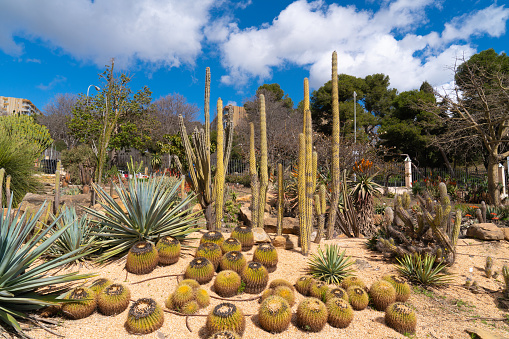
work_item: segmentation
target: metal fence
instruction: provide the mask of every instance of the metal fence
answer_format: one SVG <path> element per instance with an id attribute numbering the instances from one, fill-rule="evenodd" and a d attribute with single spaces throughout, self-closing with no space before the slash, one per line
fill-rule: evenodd
<path id="1" fill-rule="evenodd" d="M 56 149 L 52 147 L 45 149 L 45 151 L 40 155 L 39 169 L 43 172 L 47 174 L 54 174 L 56 170 L 58 160 L 60 160 L 60 152 L 56 151 Z"/>

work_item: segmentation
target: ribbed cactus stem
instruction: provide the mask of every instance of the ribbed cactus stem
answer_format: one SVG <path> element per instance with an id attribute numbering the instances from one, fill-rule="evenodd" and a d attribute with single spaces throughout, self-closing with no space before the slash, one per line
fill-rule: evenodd
<path id="1" fill-rule="evenodd" d="M 311 114 L 310 110 L 306 110 L 306 167 L 305 171 L 306 189 L 306 231 L 304 235 L 303 235 L 306 239 L 306 241 L 302 243 L 302 252 L 305 256 L 309 254 L 309 244 L 311 231 L 313 223 L 313 195 L 314 189 L 313 185 L 312 158 L 312 129 Z"/>
<path id="2" fill-rule="evenodd" d="M 305 173 L 305 136 L 302 132 L 299 136 L 299 147 L 298 170 L 298 197 L 299 219 L 299 233 L 301 244 L 306 241 L 304 235 L 306 231 L 305 222 L 306 224 L 306 196 Z"/>
<path id="3" fill-rule="evenodd" d="M 487 222 L 487 217 L 486 219 L 487 213 L 487 207 L 485 202 L 483 200 L 481 203 L 481 207 L 480 209 L 482 213 L 482 221 L 480 222 L 485 223 Z"/>
<path id="4" fill-rule="evenodd" d="M 310 109 L 310 105 L 309 88 L 309 82 L 307 77 L 306 79 L 305 77 L 303 87 L 304 85 L 304 97 L 303 102 L 304 106 L 303 111 L 304 115 L 303 126 L 303 133 L 306 134 L 306 124 L 307 122 L 305 117 L 306 113 L 306 111 Z"/>
<path id="5" fill-rule="evenodd" d="M 6 178 L 5 191 L 6 201 L 6 205 L 9 206 L 11 201 L 11 192 L 10 188 L 11 180 L 11 176 L 9 175 L 8 174 Z"/>
<path id="6" fill-rule="evenodd" d="M 210 68 L 208 67 L 207 66 L 206 70 L 205 89 L 204 100 L 204 104 L 205 126 L 205 144 L 209 146 L 210 148 L 210 89 L 211 77 Z"/>
<path id="7" fill-rule="evenodd" d="M 338 204 L 340 195 L 339 191 L 340 189 L 340 178 L 339 155 L 340 131 L 339 106 L 337 63 L 337 53 L 335 50 L 332 55 L 332 118 L 332 147 L 331 151 L 332 155 L 332 162 L 331 173 L 332 177 L 331 198 L 327 229 L 326 239 L 332 239 L 333 234 L 336 221 Z"/>
<path id="8" fill-rule="evenodd" d="M 53 214 L 56 215 L 58 214 L 58 210 L 60 203 L 60 189 L 61 167 L 61 163 L 60 159 L 57 163 L 57 165 L 55 173 L 55 192 L 53 208 Z"/>
<path id="9" fill-rule="evenodd" d="M 504 265 L 502 269 L 502 273 L 505 283 L 505 289 L 504 293 L 506 298 L 508 298 L 509 296 L 509 267 L 506 265 Z"/>
<path id="10" fill-rule="evenodd" d="M 250 126 L 250 167 L 251 189 L 252 194 L 251 199 L 251 204 L 252 226 L 257 227 L 258 213 L 259 191 L 259 183 L 256 165 L 255 144 L 254 129 L 254 125 L 251 121 Z"/>
<path id="11" fill-rule="evenodd" d="M 263 228 L 264 226 L 264 215 L 265 211 L 266 197 L 268 185 L 267 144 L 266 121 L 265 102 L 265 98 L 263 94 L 260 94 L 259 100 L 260 118 L 260 183 L 260 187 L 259 192 L 260 196 L 258 208 L 259 213 L 258 218 L 258 227 Z"/>
<path id="12" fill-rule="evenodd" d="M 216 150 L 217 158 L 216 170 L 215 185 L 216 192 L 215 211 L 216 214 L 215 219 L 215 230 L 221 230 L 222 226 L 224 197 L 225 173 L 223 159 L 224 161 L 223 128 L 223 103 L 220 97 L 217 102 L 217 146 Z"/>
<path id="13" fill-rule="evenodd" d="M 0 208 L 4 207 L 3 206 L 3 183 L 5 174 L 5 170 L 4 168 L 0 168 Z M 8 201 L 6 204 L 7 205 Z"/>
<path id="14" fill-rule="evenodd" d="M 277 218 L 277 236 L 281 236 L 282 234 L 283 222 L 283 215 L 284 197 L 283 176 L 283 168 L 281 163 L 279 163 L 278 166 L 278 185 Z"/>
<path id="15" fill-rule="evenodd" d="M 461 225 L 462 218 L 462 214 L 461 210 L 456 210 L 456 214 L 455 218 L 454 225 L 451 236 L 451 242 L 453 247 L 455 248 L 459 236 Z"/>
<path id="16" fill-rule="evenodd" d="M 316 242 L 314 243 L 320 243 L 321 239 L 323 236 L 325 227 L 326 205 L 326 185 L 322 184 L 319 189 L 319 200 L 317 203 L 315 198 L 315 205 L 318 204 L 319 206 L 320 213 L 318 213 L 318 209 L 317 207 L 318 219 L 318 231 L 314 241 Z"/>
<path id="17" fill-rule="evenodd" d="M 314 193 L 316 191 L 316 187 L 317 173 L 318 156 L 316 151 L 313 151 L 312 156 L 312 170 L 313 182 L 312 187 Z"/>

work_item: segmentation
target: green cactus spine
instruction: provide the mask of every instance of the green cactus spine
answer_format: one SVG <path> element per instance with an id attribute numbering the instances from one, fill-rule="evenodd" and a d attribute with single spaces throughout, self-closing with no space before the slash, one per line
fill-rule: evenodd
<path id="1" fill-rule="evenodd" d="M 298 305 L 297 312 L 297 324 L 301 329 L 312 332 L 317 332 L 321 331 L 327 322 L 328 318 L 328 312 L 325 304 L 321 301 L 315 298 L 306 298 Z"/>
<path id="2" fill-rule="evenodd" d="M 225 302 L 227 303 L 222 303 L 214 307 L 207 317 L 206 324 L 207 331 L 211 334 L 226 330 L 232 331 L 240 335 L 244 332 L 245 328 L 245 319 L 243 314 L 241 310 L 235 305 L 231 303 Z"/>
<path id="3" fill-rule="evenodd" d="M 219 98 L 217 102 L 217 151 L 216 149 L 217 159 L 216 169 L 215 186 L 216 191 L 215 198 L 215 230 L 221 230 L 222 225 L 224 202 L 225 170 L 223 160 L 224 160 L 223 129 L 223 104 L 221 99 Z"/>
<path id="4" fill-rule="evenodd" d="M 242 280 L 245 284 L 245 288 L 244 292 L 251 294 L 255 294 L 259 293 L 264 290 L 267 285 L 268 281 L 268 272 L 266 268 L 260 263 L 256 262 L 250 262 L 243 268 L 241 276 Z"/>
<path id="5" fill-rule="evenodd" d="M 199 257 L 192 260 L 187 267 L 184 275 L 186 279 L 192 279 L 196 280 L 199 284 L 203 284 L 207 283 L 212 280 L 214 275 L 215 271 L 213 264 L 209 260 L 204 258 Z"/>
<path id="6" fill-rule="evenodd" d="M 318 217 L 318 230 L 314 242 L 319 244 L 321 240 L 325 231 L 325 227 L 326 205 L 326 186 L 322 184 L 319 189 L 319 194 L 315 196 L 315 203 L 316 213 Z"/>
<path id="7" fill-rule="evenodd" d="M 381 280 L 372 284 L 369 291 L 369 295 L 372 301 L 375 308 L 380 311 L 384 311 L 388 306 L 396 301 L 396 291 L 392 284 L 385 280 Z"/>
<path id="8" fill-rule="evenodd" d="M 207 243 L 213 243 L 219 246 L 221 246 L 222 245 L 224 241 L 224 237 L 220 231 L 209 231 L 204 234 L 200 240 L 200 244 Z"/>
<path id="9" fill-rule="evenodd" d="M 315 280 L 313 277 L 309 276 L 302 276 L 296 281 L 295 286 L 296 290 L 300 293 L 305 296 L 309 296 L 309 289 L 311 285 L 311 283 Z"/>
<path id="10" fill-rule="evenodd" d="M 180 312 L 181 308 L 187 303 L 195 299 L 195 289 L 187 284 L 182 284 L 177 287 L 167 300 L 165 304 L 169 308 Z"/>
<path id="11" fill-rule="evenodd" d="M 227 239 L 222 243 L 221 247 L 223 254 L 224 254 L 231 251 L 240 251 L 242 250 L 242 246 L 239 240 L 235 238 L 231 238 L 231 237 Z"/>
<path id="12" fill-rule="evenodd" d="M 151 242 L 147 241 L 139 241 L 132 246 L 128 253 L 126 263 L 126 269 L 129 273 L 138 274 L 147 274 L 153 271 L 157 265 L 159 260 L 157 251 L 155 247 Z"/>
<path id="13" fill-rule="evenodd" d="M 238 273 L 230 270 L 225 270 L 218 273 L 214 282 L 214 289 L 216 293 L 222 297 L 231 297 L 238 294 L 238 291 L 241 286 L 242 281 Z"/>
<path id="14" fill-rule="evenodd" d="M 254 236 L 251 228 L 246 226 L 238 226 L 231 232 L 231 237 L 239 240 L 242 246 L 242 251 L 250 251 L 254 244 Z"/>
<path id="15" fill-rule="evenodd" d="M 196 251 L 195 257 L 197 258 L 200 257 L 208 259 L 213 265 L 216 271 L 218 267 L 222 257 L 222 252 L 221 248 L 217 244 L 209 242 L 205 242 L 200 245 L 199 246 Z"/>
<path id="16" fill-rule="evenodd" d="M 486 259 L 485 268 L 485 273 L 488 278 L 491 278 L 493 273 L 493 260 L 489 255 Z"/>
<path id="17" fill-rule="evenodd" d="M 106 278 L 101 278 L 92 282 L 92 283 L 89 288 L 97 295 L 101 293 L 106 287 L 112 284 L 112 281 Z"/>
<path id="18" fill-rule="evenodd" d="M 261 303 L 258 314 L 259 314 L 259 322 L 261 327 L 265 330 L 271 333 L 278 333 L 282 332 L 287 329 L 291 321 L 292 313 L 291 308 L 287 301 L 281 297 L 274 295 L 276 296 L 271 296 L 266 299 Z"/>
<path id="19" fill-rule="evenodd" d="M 272 295 L 276 295 L 281 297 L 286 300 L 289 304 L 291 306 L 295 305 L 295 294 L 293 290 L 294 289 L 287 286 L 282 285 L 274 288 L 269 289 L 267 290 L 272 290 Z"/>
<path id="20" fill-rule="evenodd" d="M 177 285 L 179 286 L 184 285 L 188 285 L 192 287 L 192 288 L 196 290 L 196 289 L 200 288 L 201 285 L 194 279 L 184 279 Z"/>
<path id="21" fill-rule="evenodd" d="M 132 334 L 148 334 L 153 332 L 162 327 L 164 320 L 164 315 L 160 306 L 151 298 L 142 298 L 134 302 L 129 311 L 125 326 L 127 331 Z"/>
<path id="22" fill-rule="evenodd" d="M 369 302 L 369 297 L 365 290 L 362 288 L 356 285 L 354 285 L 347 289 L 348 297 L 349 297 L 349 301 L 353 309 L 359 311 L 364 309 L 368 306 Z"/>
<path id="23" fill-rule="evenodd" d="M 192 300 L 184 304 L 180 309 L 180 313 L 188 315 L 191 315 L 197 312 L 200 308 L 200 307 L 196 300 Z"/>
<path id="24" fill-rule="evenodd" d="M 348 290 L 349 287 L 354 286 L 358 286 L 364 289 L 366 289 L 366 285 L 365 285 L 364 281 L 356 276 L 351 276 L 344 278 L 342 282 L 341 281 L 341 286 L 344 290 Z"/>
<path id="25" fill-rule="evenodd" d="M 347 292 L 343 288 L 337 287 L 328 290 L 325 296 L 325 301 L 328 301 L 333 298 L 339 298 L 343 299 L 348 302 L 349 300 Z"/>
<path id="26" fill-rule="evenodd" d="M 264 229 L 264 218 L 266 199 L 267 192 L 268 186 L 267 143 L 266 121 L 265 102 L 265 98 L 263 94 L 260 94 L 259 99 L 260 121 L 260 178 L 259 195 L 260 195 L 258 207 L 258 221 L 257 227 Z"/>
<path id="27" fill-rule="evenodd" d="M 326 305 L 328 312 L 328 320 L 329 324 L 333 327 L 340 328 L 345 328 L 349 326 L 352 321 L 354 316 L 354 312 L 352 307 L 348 302 L 341 298 L 334 297 L 327 301 Z"/>
<path id="28" fill-rule="evenodd" d="M 164 265 L 170 265 L 176 263 L 180 259 L 181 246 L 180 242 L 176 239 L 169 236 L 164 236 L 157 242 L 156 247 L 158 254 L 159 260 L 159 264 Z"/>
<path id="29" fill-rule="evenodd" d="M 271 281 L 269 285 L 269 288 L 275 288 L 279 286 L 285 286 L 293 290 L 294 290 L 294 286 L 288 281 L 284 279 L 275 279 Z"/>
<path id="30" fill-rule="evenodd" d="M 305 149 L 305 134 L 299 134 L 299 146 L 298 169 L 298 199 L 299 221 L 299 240 L 302 248 L 302 241 L 305 240 L 303 236 L 306 231 L 306 194 L 305 171 L 306 164 Z"/>
<path id="31" fill-rule="evenodd" d="M 247 265 L 247 262 L 245 258 L 241 252 L 237 251 L 230 251 L 223 255 L 223 256 L 220 263 L 221 270 L 231 270 L 236 272 L 240 274 L 245 266 Z"/>
<path id="32" fill-rule="evenodd" d="M 328 217 L 327 229 L 326 234 L 326 239 L 332 239 L 335 225 L 336 223 L 337 211 L 340 194 L 340 163 L 339 159 L 340 141 L 340 128 L 339 105 L 338 84 L 337 53 L 335 50 L 332 55 L 332 120 L 332 145 L 331 150 L 332 156 L 331 167 L 332 185 L 331 192 L 330 211 Z"/>
<path id="33" fill-rule="evenodd" d="M 271 243 L 265 243 L 258 246 L 254 252 L 253 256 L 253 260 L 260 263 L 265 266 L 269 273 L 276 271 L 278 260 L 278 253 L 276 249 Z"/>
<path id="34" fill-rule="evenodd" d="M 65 299 L 72 299 L 77 301 L 63 303 L 62 312 L 67 316 L 72 319 L 80 319 L 85 318 L 89 316 L 95 311 L 96 305 L 96 296 L 94 292 L 87 288 L 79 287 L 72 290 Z"/>
<path id="35" fill-rule="evenodd" d="M 400 302 L 404 302 L 408 300 L 411 294 L 411 289 L 409 285 L 405 280 L 400 277 L 392 275 L 383 275 L 382 279 L 387 281 L 392 284 L 396 292 L 396 301 Z"/>
<path id="36" fill-rule="evenodd" d="M 278 164 L 278 190 L 277 211 L 277 236 L 282 236 L 283 222 L 283 215 L 284 197 L 283 176 L 283 169 L 282 164 Z"/>
<path id="37" fill-rule="evenodd" d="M 310 244 L 310 236 L 313 223 L 313 197 L 314 189 L 313 185 L 312 158 L 313 149 L 312 151 L 312 128 L 311 111 L 307 109 L 306 114 L 306 159 L 305 176 L 306 198 L 306 214 L 305 233 L 301 234 L 301 244 L 302 254 L 307 256 L 309 254 Z M 306 239 L 303 243 L 302 239 Z"/>
<path id="38" fill-rule="evenodd" d="M 126 286 L 119 284 L 111 284 L 105 288 L 102 292 L 98 294 L 97 299 L 97 303 L 98 309 L 102 314 L 107 315 L 113 315 L 121 313 L 129 306 L 130 300 L 131 295 L 129 290 Z"/>
<path id="39" fill-rule="evenodd" d="M 404 334 L 411 334 L 415 333 L 417 321 L 415 312 L 408 306 L 403 303 L 397 302 L 388 306 L 385 312 L 385 321 L 386 325 L 392 328 L 398 332 Z"/>
<path id="40" fill-rule="evenodd" d="M 315 280 L 311 282 L 309 289 L 309 296 L 316 298 L 322 301 L 324 301 L 327 293 L 329 289 L 327 285 L 324 282 Z"/>
<path id="41" fill-rule="evenodd" d="M 254 125 L 251 121 L 250 126 L 250 154 L 249 152 L 250 160 L 250 167 L 251 189 L 252 194 L 251 199 L 251 206 L 250 206 L 252 218 L 251 227 L 257 227 L 258 223 L 258 209 L 260 194 L 259 196 L 260 186 L 258 175 L 256 162 L 255 147 L 255 138 Z"/>
<path id="42" fill-rule="evenodd" d="M 202 308 L 207 307 L 210 303 L 210 297 L 206 289 L 202 288 L 197 288 L 199 289 L 195 289 L 195 297 L 198 304 L 200 308 Z"/>

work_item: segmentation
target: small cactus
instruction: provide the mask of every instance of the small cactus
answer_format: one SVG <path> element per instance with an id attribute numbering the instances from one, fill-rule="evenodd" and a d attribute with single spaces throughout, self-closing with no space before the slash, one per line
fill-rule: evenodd
<path id="1" fill-rule="evenodd" d="M 207 283 L 212 280 L 214 275 L 215 271 L 213 264 L 209 260 L 204 258 L 199 257 L 192 260 L 189 264 L 186 270 L 184 275 L 186 279 L 192 279 L 196 280 L 199 284 L 203 284 Z"/>
<path id="2" fill-rule="evenodd" d="M 221 270 L 231 270 L 236 272 L 240 274 L 245 266 L 247 265 L 247 261 L 243 255 L 240 251 L 230 251 L 223 255 L 220 262 L 220 266 Z"/>
<path id="3" fill-rule="evenodd" d="M 384 280 L 380 280 L 372 284 L 372 285 L 369 291 L 369 295 L 372 301 L 375 308 L 380 311 L 384 311 L 388 306 L 396 301 L 396 290 L 390 282 Z"/>
<path id="4" fill-rule="evenodd" d="M 231 237 L 227 239 L 222 243 L 221 247 L 223 254 L 224 254 L 231 251 L 239 251 L 239 253 L 242 249 L 242 246 L 239 240 L 235 238 L 231 238 Z"/>
<path id="5" fill-rule="evenodd" d="M 153 271 L 157 265 L 159 261 L 157 249 L 155 247 L 151 242 L 147 241 L 139 241 L 132 246 L 128 253 L 126 263 L 126 269 L 129 273 L 138 274 L 147 274 Z"/>
<path id="6" fill-rule="evenodd" d="M 156 248 L 158 252 L 159 260 L 159 264 L 164 265 L 170 265 L 175 263 L 180 259 L 181 246 L 180 242 L 176 239 L 169 236 L 164 236 L 156 243 Z"/>
<path id="7" fill-rule="evenodd" d="M 385 321 L 387 325 L 395 330 L 400 333 L 405 334 L 411 334 L 415 333 L 416 325 L 417 321 L 415 312 L 408 306 L 403 303 L 397 302 L 388 306 L 385 312 Z"/>
<path id="8" fill-rule="evenodd" d="M 204 243 L 213 243 L 219 246 L 221 246 L 224 241 L 224 237 L 221 232 L 217 231 L 210 231 L 206 233 L 205 233 L 200 240 L 200 245 Z"/>
<path id="9" fill-rule="evenodd" d="M 278 260 L 278 254 L 276 249 L 273 245 L 269 243 L 265 243 L 258 246 L 255 251 L 253 255 L 253 260 L 260 263 L 265 266 L 269 273 L 276 271 Z"/>
<path id="10" fill-rule="evenodd" d="M 504 278 L 505 286 L 505 291 L 504 293 L 506 298 L 509 298 L 509 267 L 506 265 L 504 265 L 502 269 L 502 274 Z"/>
<path id="11" fill-rule="evenodd" d="M 347 292 L 343 288 L 337 287 L 338 288 L 329 289 L 326 294 L 325 297 L 325 301 L 327 301 L 333 298 L 339 298 L 343 299 L 348 302 L 349 300 Z"/>
<path id="12" fill-rule="evenodd" d="M 244 332 L 245 328 L 245 319 L 243 314 L 241 310 L 235 305 L 231 303 L 226 302 L 218 305 L 211 311 L 207 317 L 206 324 L 207 331 L 211 334 L 226 330 L 232 331 L 240 335 Z"/>
<path id="13" fill-rule="evenodd" d="M 355 276 L 351 276 L 344 278 L 342 282 L 341 281 L 341 286 L 344 290 L 348 290 L 351 286 L 358 286 L 363 289 L 366 289 L 366 286 L 363 280 Z"/>
<path id="14" fill-rule="evenodd" d="M 354 316 L 354 312 L 352 308 L 348 302 L 341 298 L 334 297 L 327 301 L 326 305 L 328 312 L 328 320 L 329 324 L 333 327 L 340 328 L 344 328 L 348 327 L 352 320 Z"/>
<path id="15" fill-rule="evenodd" d="M 271 333 L 278 333 L 282 332 L 287 329 L 291 321 L 292 315 L 292 311 L 290 306 L 286 300 L 278 296 L 273 295 L 269 297 L 262 302 L 259 311 L 259 322 L 261 327 L 265 330 Z"/>
<path id="16" fill-rule="evenodd" d="M 101 293 L 105 288 L 113 283 L 112 281 L 106 278 L 101 278 L 92 282 L 92 283 L 89 288 L 97 295 Z"/>
<path id="17" fill-rule="evenodd" d="M 411 289 L 409 285 L 405 280 L 400 277 L 392 275 L 386 275 L 382 277 L 382 279 L 387 281 L 392 284 L 396 292 L 396 301 L 403 302 L 407 301 L 409 298 L 411 294 Z"/>
<path id="18" fill-rule="evenodd" d="M 222 251 L 220 247 L 220 246 L 215 243 L 209 242 L 204 242 L 198 246 L 195 256 L 196 258 L 200 257 L 208 259 L 213 265 L 216 271 L 220 263 L 222 256 Z"/>
<path id="19" fill-rule="evenodd" d="M 302 329 L 307 330 L 311 332 L 318 332 L 322 330 L 328 320 L 328 312 L 325 304 L 321 301 L 315 298 L 306 298 L 298 305 L 297 312 L 297 325 Z"/>
<path id="20" fill-rule="evenodd" d="M 78 301 L 71 302 L 63 304 L 62 308 L 62 312 L 67 316 L 72 319 L 80 319 L 85 318 L 89 316 L 95 311 L 96 305 L 96 298 L 95 294 L 92 290 L 87 288 L 77 287 L 71 291 L 68 295 L 66 299 L 73 299 Z"/>
<path id="21" fill-rule="evenodd" d="M 251 262 L 247 265 L 246 265 L 242 271 L 241 277 L 246 286 L 244 291 L 247 293 L 254 294 L 260 293 L 267 286 L 268 280 L 268 272 L 266 268 L 261 264 L 257 262 Z"/>
<path id="22" fill-rule="evenodd" d="M 309 296 L 316 298 L 322 301 L 325 301 L 325 297 L 329 289 L 327 285 L 323 281 L 319 281 L 315 280 L 316 281 L 312 281 L 309 287 Z"/>
<path id="23" fill-rule="evenodd" d="M 219 272 L 214 282 L 214 289 L 217 294 L 223 297 L 231 297 L 237 294 L 242 282 L 240 276 L 236 272 L 229 270 Z"/>
<path id="24" fill-rule="evenodd" d="M 129 290 L 126 286 L 119 284 L 109 284 L 97 297 L 97 306 L 100 312 L 105 315 L 113 315 L 121 313 L 129 306 L 130 300 L 131 295 Z"/>
<path id="25" fill-rule="evenodd" d="M 162 327 L 164 320 L 164 315 L 160 306 L 151 298 L 142 298 L 133 303 L 129 311 L 127 320 L 125 324 L 125 327 L 128 332 L 134 334 L 146 334 L 151 333 Z"/>
<path id="26" fill-rule="evenodd" d="M 349 301 L 353 309 L 358 311 L 363 310 L 367 307 L 369 303 L 369 299 L 368 295 L 364 289 L 358 286 L 354 285 L 347 289 L 348 297 L 349 297 Z"/>
<path id="27" fill-rule="evenodd" d="M 250 228 L 246 226 L 238 226 L 231 232 L 231 237 L 239 240 L 242 246 L 242 251 L 250 251 L 254 244 L 254 236 L 251 228 Z"/>
<path id="28" fill-rule="evenodd" d="M 493 274 L 493 260 L 489 255 L 486 259 L 485 270 L 484 268 L 485 272 L 487 278 L 491 278 Z"/>
<path id="29" fill-rule="evenodd" d="M 297 281 L 295 285 L 296 290 L 300 293 L 305 296 L 309 296 L 309 289 L 311 285 L 311 283 L 316 280 L 311 276 L 301 276 Z"/>

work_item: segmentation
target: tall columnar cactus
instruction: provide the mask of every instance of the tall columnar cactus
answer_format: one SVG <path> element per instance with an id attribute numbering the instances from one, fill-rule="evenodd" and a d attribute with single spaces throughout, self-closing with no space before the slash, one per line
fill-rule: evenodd
<path id="1" fill-rule="evenodd" d="M 319 189 L 319 194 L 315 196 L 315 205 L 316 213 L 318 217 L 318 229 L 317 234 L 314 241 L 316 243 L 320 243 L 322 237 L 324 232 L 325 225 L 326 203 L 326 186 L 322 184 Z"/>
<path id="2" fill-rule="evenodd" d="M 251 189 L 252 194 L 251 199 L 251 206 L 252 222 L 252 226 L 256 227 L 258 224 L 258 216 L 259 194 L 259 186 L 260 184 L 258 178 L 258 174 L 256 166 L 255 144 L 254 129 L 254 125 L 251 121 L 250 126 L 250 167 Z"/>
<path id="3" fill-rule="evenodd" d="M 332 165 L 331 170 L 332 180 L 330 209 L 328 221 L 326 238 L 331 239 L 333 235 L 335 224 L 336 224 L 337 212 L 340 194 L 340 178 L 339 155 L 340 129 L 339 107 L 338 96 L 338 85 L 337 62 L 337 54 L 334 50 L 332 57 L 332 116 L 333 120 L 332 125 Z"/>
<path id="4" fill-rule="evenodd" d="M 4 207 L 3 206 L 3 188 L 3 184 L 5 172 L 5 170 L 4 168 L 0 168 L 0 208 Z M 9 203 L 7 200 L 6 205 Z"/>
<path id="5" fill-rule="evenodd" d="M 278 191 L 277 212 L 277 236 L 281 236 L 282 235 L 283 221 L 283 213 L 284 197 L 283 176 L 283 172 L 282 163 L 278 164 Z"/>
<path id="6" fill-rule="evenodd" d="M 53 208 L 53 214 L 56 215 L 58 214 L 58 210 L 60 203 L 60 180 L 61 176 L 60 171 L 61 173 L 61 163 L 60 159 L 57 163 L 57 165 L 55 173 L 55 192 Z"/>
<path id="7" fill-rule="evenodd" d="M 306 166 L 305 170 L 306 190 L 306 228 L 305 232 L 302 236 L 306 237 L 306 247 L 302 246 L 302 251 L 304 255 L 308 255 L 309 249 L 310 236 L 313 223 L 313 198 L 314 188 L 312 157 L 312 127 L 311 114 L 310 110 L 306 110 Z"/>
<path id="8" fill-rule="evenodd" d="M 504 280 L 505 284 L 505 288 L 504 292 L 505 298 L 509 298 L 509 267 L 506 265 L 504 265 L 502 269 L 502 273 Z"/>
<path id="9" fill-rule="evenodd" d="M 223 161 L 224 156 L 223 143 L 223 121 L 222 117 L 223 105 L 222 100 L 219 98 L 217 102 L 217 153 L 217 158 L 215 184 L 216 193 L 215 210 L 216 215 L 215 230 L 219 230 L 222 228 L 222 224 L 224 201 L 224 193 L 225 175 L 225 171 Z"/>
<path id="10" fill-rule="evenodd" d="M 299 230 L 301 245 L 303 240 L 305 241 L 305 237 L 301 236 L 305 233 L 306 213 L 305 203 L 306 197 L 305 174 L 305 136 L 302 132 L 299 135 L 299 141 L 298 174 L 298 195 L 299 223 Z"/>
<path id="11" fill-rule="evenodd" d="M 182 115 L 179 116 L 179 125 L 182 142 L 184 147 L 188 164 L 188 171 L 190 175 L 191 188 L 197 194 L 198 200 L 204 212 L 205 218 L 207 222 L 207 229 L 211 230 L 215 229 L 216 225 L 212 209 L 214 197 L 212 186 L 212 178 L 210 158 L 210 70 L 207 66 L 206 73 L 205 100 L 205 130 L 195 130 L 192 135 L 193 147 L 191 146 Z M 233 125 L 229 124 L 225 133 L 227 141 L 233 137 Z M 220 160 L 223 165 L 223 169 L 220 175 L 224 175 L 225 169 L 229 164 L 223 159 Z M 223 116 L 222 108 L 217 114 Z M 229 154 L 230 150 L 227 149 L 223 154 Z M 231 143 L 227 143 L 228 147 L 231 147 Z M 216 175 L 220 174 L 216 171 Z"/>
<path id="12" fill-rule="evenodd" d="M 265 102 L 265 98 L 263 94 L 260 94 L 259 100 L 260 118 L 260 150 L 261 154 L 260 161 L 260 181 L 259 196 L 260 194 L 258 209 L 258 227 L 263 228 L 264 226 L 264 216 L 266 200 L 268 185 L 267 144 L 266 121 Z"/>
<path id="13" fill-rule="evenodd" d="M 439 183 L 440 201 L 435 203 L 429 196 L 423 197 L 417 196 L 419 204 L 410 208 L 407 197 L 399 198 L 395 200 L 395 215 L 393 223 L 386 225 L 387 237 L 393 239 L 391 240 L 380 238 L 376 247 L 382 251 L 392 253 L 398 256 L 415 253 L 422 254 L 428 253 L 437 256 L 437 261 L 452 265 L 454 263 L 456 250 L 456 246 L 461 224 L 461 211 L 457 209 L 454 221 L 451 216 L 451 210 L 450 199 L 447 194 L 447 190 L 444 183 Z M 434 242 L 422 241 L 430 228 Z M 396 224 L 396 215 L 400 219 L 401 225 Z"/>
<path id="14" fill-rule="evenodd" d="M 11 192 L 10 188 L 11 180 L 11 175 L 7 175 L 6 179 L 5 190 L 6 201 L 7 205 L 10 203 L 11 199 Z"/>

